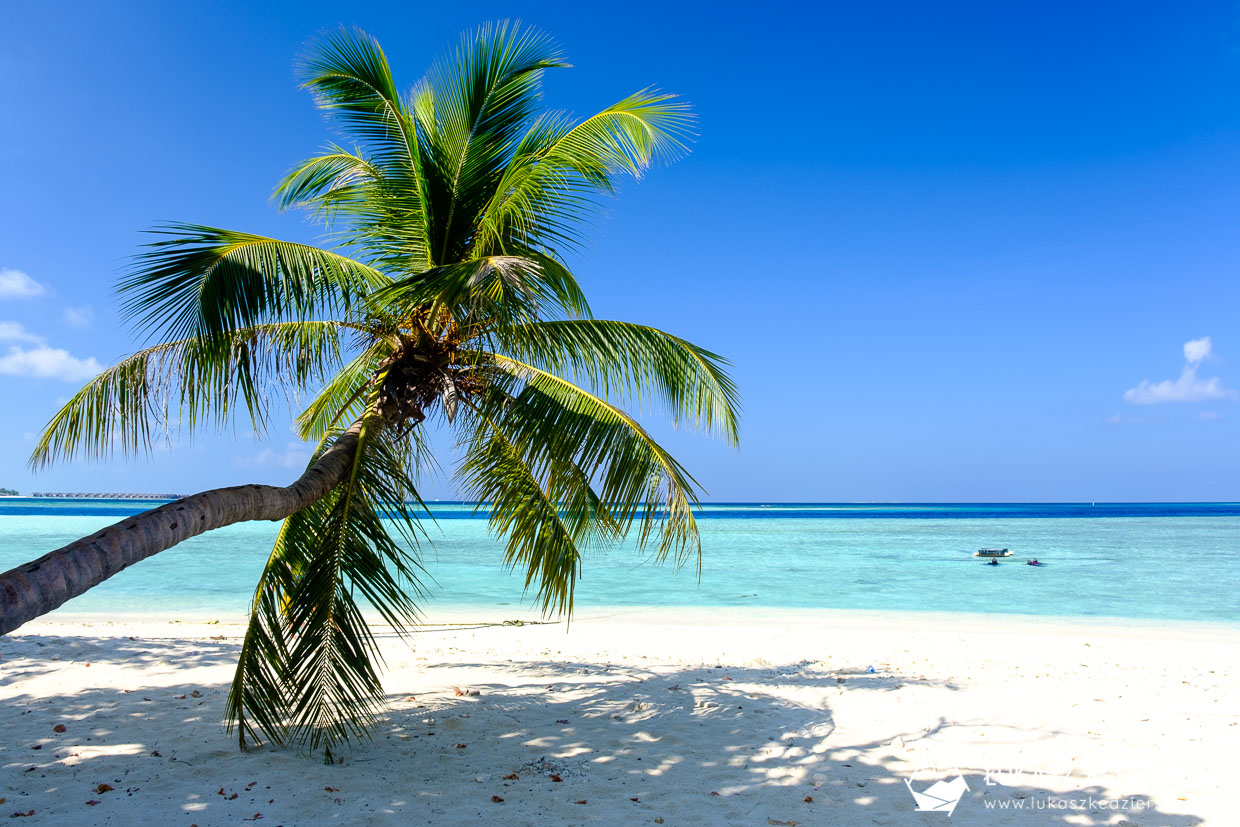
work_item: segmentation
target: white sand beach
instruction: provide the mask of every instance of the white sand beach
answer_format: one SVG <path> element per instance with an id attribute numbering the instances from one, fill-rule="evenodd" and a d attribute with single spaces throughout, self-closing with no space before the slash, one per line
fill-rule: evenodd
<path id="1" fill-rule="evenodd" d="M 0 639 L 0 815 L 26 814 L 28 824 L 206 825 L 429 824 L 641 824 L 688 825 L 947 824 L 945 813 L 917 812 L 906 779 L 920 792 L 960 770 L 969 786 L 950 819 L 951 824 L 1235 824 L 1240 818 L 1232 777 L 1240 735 L 1240 634 L 1222 628 L 862 613 L 588 610 L 564 625 L 430 627 L 408 643 L 384 637 L 390 707 L 372 741 L 345 751 L 337 766 L 289 749 L 239 752 L 220 722 L 242 627 L 151 619 L 112 622 L 55 615 Z M 504 620 L 474 615 L 432 620 Z"/>

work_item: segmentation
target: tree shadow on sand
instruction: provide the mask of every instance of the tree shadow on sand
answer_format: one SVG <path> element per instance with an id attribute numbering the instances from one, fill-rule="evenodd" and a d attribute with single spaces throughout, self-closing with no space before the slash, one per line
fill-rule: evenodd
<path id="1" fill-rule="evenodd" d="M 992 824 L 1001 818 L 1007 823 L 1095 825 L 1123 822 L 1194 826 L 1203 819 L 1144 806 L 1138 811 L 1089 808 L 1090 800 L 1153 803 L 1141 791 L 1078 785 L 1073 779 L 983 778 L 979 768 L 961 767 L 967 786 L 952 816 L 919 812 L 906 780 L 919 792 L 946 776 L 912 775 L 905 746 L 951 725 L 945 720 L 918 732 L 894 732 L 880 741 L 858 742 L 841 731 L 833 708 L 853 693 L 892 693 L 911 685 L 952 692 L 954 686 L 887 671 L 839 670 L 811 662 L 758 668 L 551 661 L 452 663 L 400 675 L 373 741 L 356 745 L 336 767 L 293 749 L 264 748 L 241 754 L 222 728 L 226 683 L 192 684 L 179 671 L 235 663 L 238 642 L 61 638 L 1 640 L 5 718 L 0 760 L 1 816 L 33 809 L 44 823 L 97 823 L 117 817 L 127 824 L 237 824 L 258 814 L 269 824 L 435 823 L 570 824 L 652 823 L 660 817 L 665 824 Z M 167 662 L 176 667 L 165 684 L 90 686 L 91 672 L 78 657 L 99 665 Z M 457 679 L 482 673 L 488 682 L 459 685 Z M 51 662 L 41 655 L 55 650 L 63 660 Z M 115 788 L 98 794 L 99 783 Z"/>

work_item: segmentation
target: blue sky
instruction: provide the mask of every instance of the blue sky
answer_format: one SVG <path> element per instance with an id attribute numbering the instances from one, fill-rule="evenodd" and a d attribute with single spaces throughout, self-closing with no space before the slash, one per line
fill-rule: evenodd
<path id="1" fill-rule="evenodd" d="M 119 319 L 112 285 L 149 226 L 177 219 L 314 242 L 319 232 L 300 215 L 275 213 L 267 198 L 283 170 L 333 137 L 293 77 L 292 63 L 309 36 L 337 24 L 361 25 L 381 40 L 400 80 L 409 85 L 467 28 L 491 19 L 518 17 L 555 35 L 576 66 L 547 76 L 547 105 L 586 114 L 651 83 L 684 95 L 697 107 L 700 136 L 691 157 L 622 189 L 588 254 L 573 262 L 598 315 L 655 324 L 729 356 L 746 399 L 742 450 L 653 425 L 717 500 L 1240 500 L 1240 233 L 1240 12 L 1234 3 L 947 4 L 627 4 L 623 10 L 577 3 L 18 4 L 6 8 L 0 47 L 0 396 L 0 485 L 29 490 L 190 491 L 221 484 L 289 481 L 306 452 L 278 422 L 265 443 L 207 435 L 165 447 L 149 461 L 65 464 L 32 476 L 24 466 L 34 435 L 87 373 L 132 351 L 139 336 Z M 452 497 L 450 481 L 431 480 L 427 496 Z"/>

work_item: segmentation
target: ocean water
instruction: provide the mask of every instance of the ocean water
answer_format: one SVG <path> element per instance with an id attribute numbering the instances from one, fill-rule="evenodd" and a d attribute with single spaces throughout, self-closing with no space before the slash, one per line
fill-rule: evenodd
<path id="1" fill-rule="evenodd" d="M 702 569 L 654 564 L 648 552 L 630 546 L 586 551 L 576 597 L 578 611 L 592 607 L 826 608 L 1185 621 L 1240 624 L 1240 504 L 1086 504 L 722 504 L 705 506 L 701 512 Z M 201 536 L 134 566 L 57 610 L 59 614 L 159 613 L 170 617 L 212 614 L 231 621 L 243 617 L 278 525 L 246 522 Z M 523 577 L 502 567 L 502 549 L 472 505 L 432 503 L 437 522 L 426 524 L 431 542 L 421 547 L 427 618 L 433 621 L 436 609 L 528 607 L 534 595 L 523 593 Z M 8 569 L 158 503 L 123 500 L 48 500 L 0 498 L 0 571 Z M 977 547 L 1010 547 L 1016 559 L 991 568 L 971 556 Z M 1033 556 L 1047 564 L 1037 568 L 1024 565 Z"/>

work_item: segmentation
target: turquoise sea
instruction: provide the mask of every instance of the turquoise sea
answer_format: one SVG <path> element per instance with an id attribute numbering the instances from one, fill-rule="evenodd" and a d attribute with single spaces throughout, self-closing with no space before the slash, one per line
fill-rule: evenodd
<path id="1" fill-rule="evenodd" d="M 720 504 L 704 506 L 700 518 L 703 552 L 700 582 L 694 567 L 655 566 L 644 551 L 628 546 L 587 552 L 577 592 L 578 611 L 594 606 L 813 608 L 1020 614 L 1065 617 L 1240 623 L 1240 503 L 1080 504 Z M 60 609 L 59 614 L 161 613 L 171 617 L 211 614 L 234 621 L 242 616 L 278 525 L 248 522 L 198 537 L 129 569 Z M 432 542 L 420 549 L 429 593 L 425 615 L 433 621 L 436 609 L 528 607 L 520 576 L 501 567 L 502 549 L 488 533 L 485 513 L 463 504 L 431 503 L 437 521 L 426 525 Z M 145 501 L 0 498 L 0 569 L 5 570 L 158 503 Z M 989 568 L 970 555 L 981 546 L 1009 547 L 1016 560 Z M 1023 565 L 1027 557 L 1045 562 L 1040 568 Z"/>

